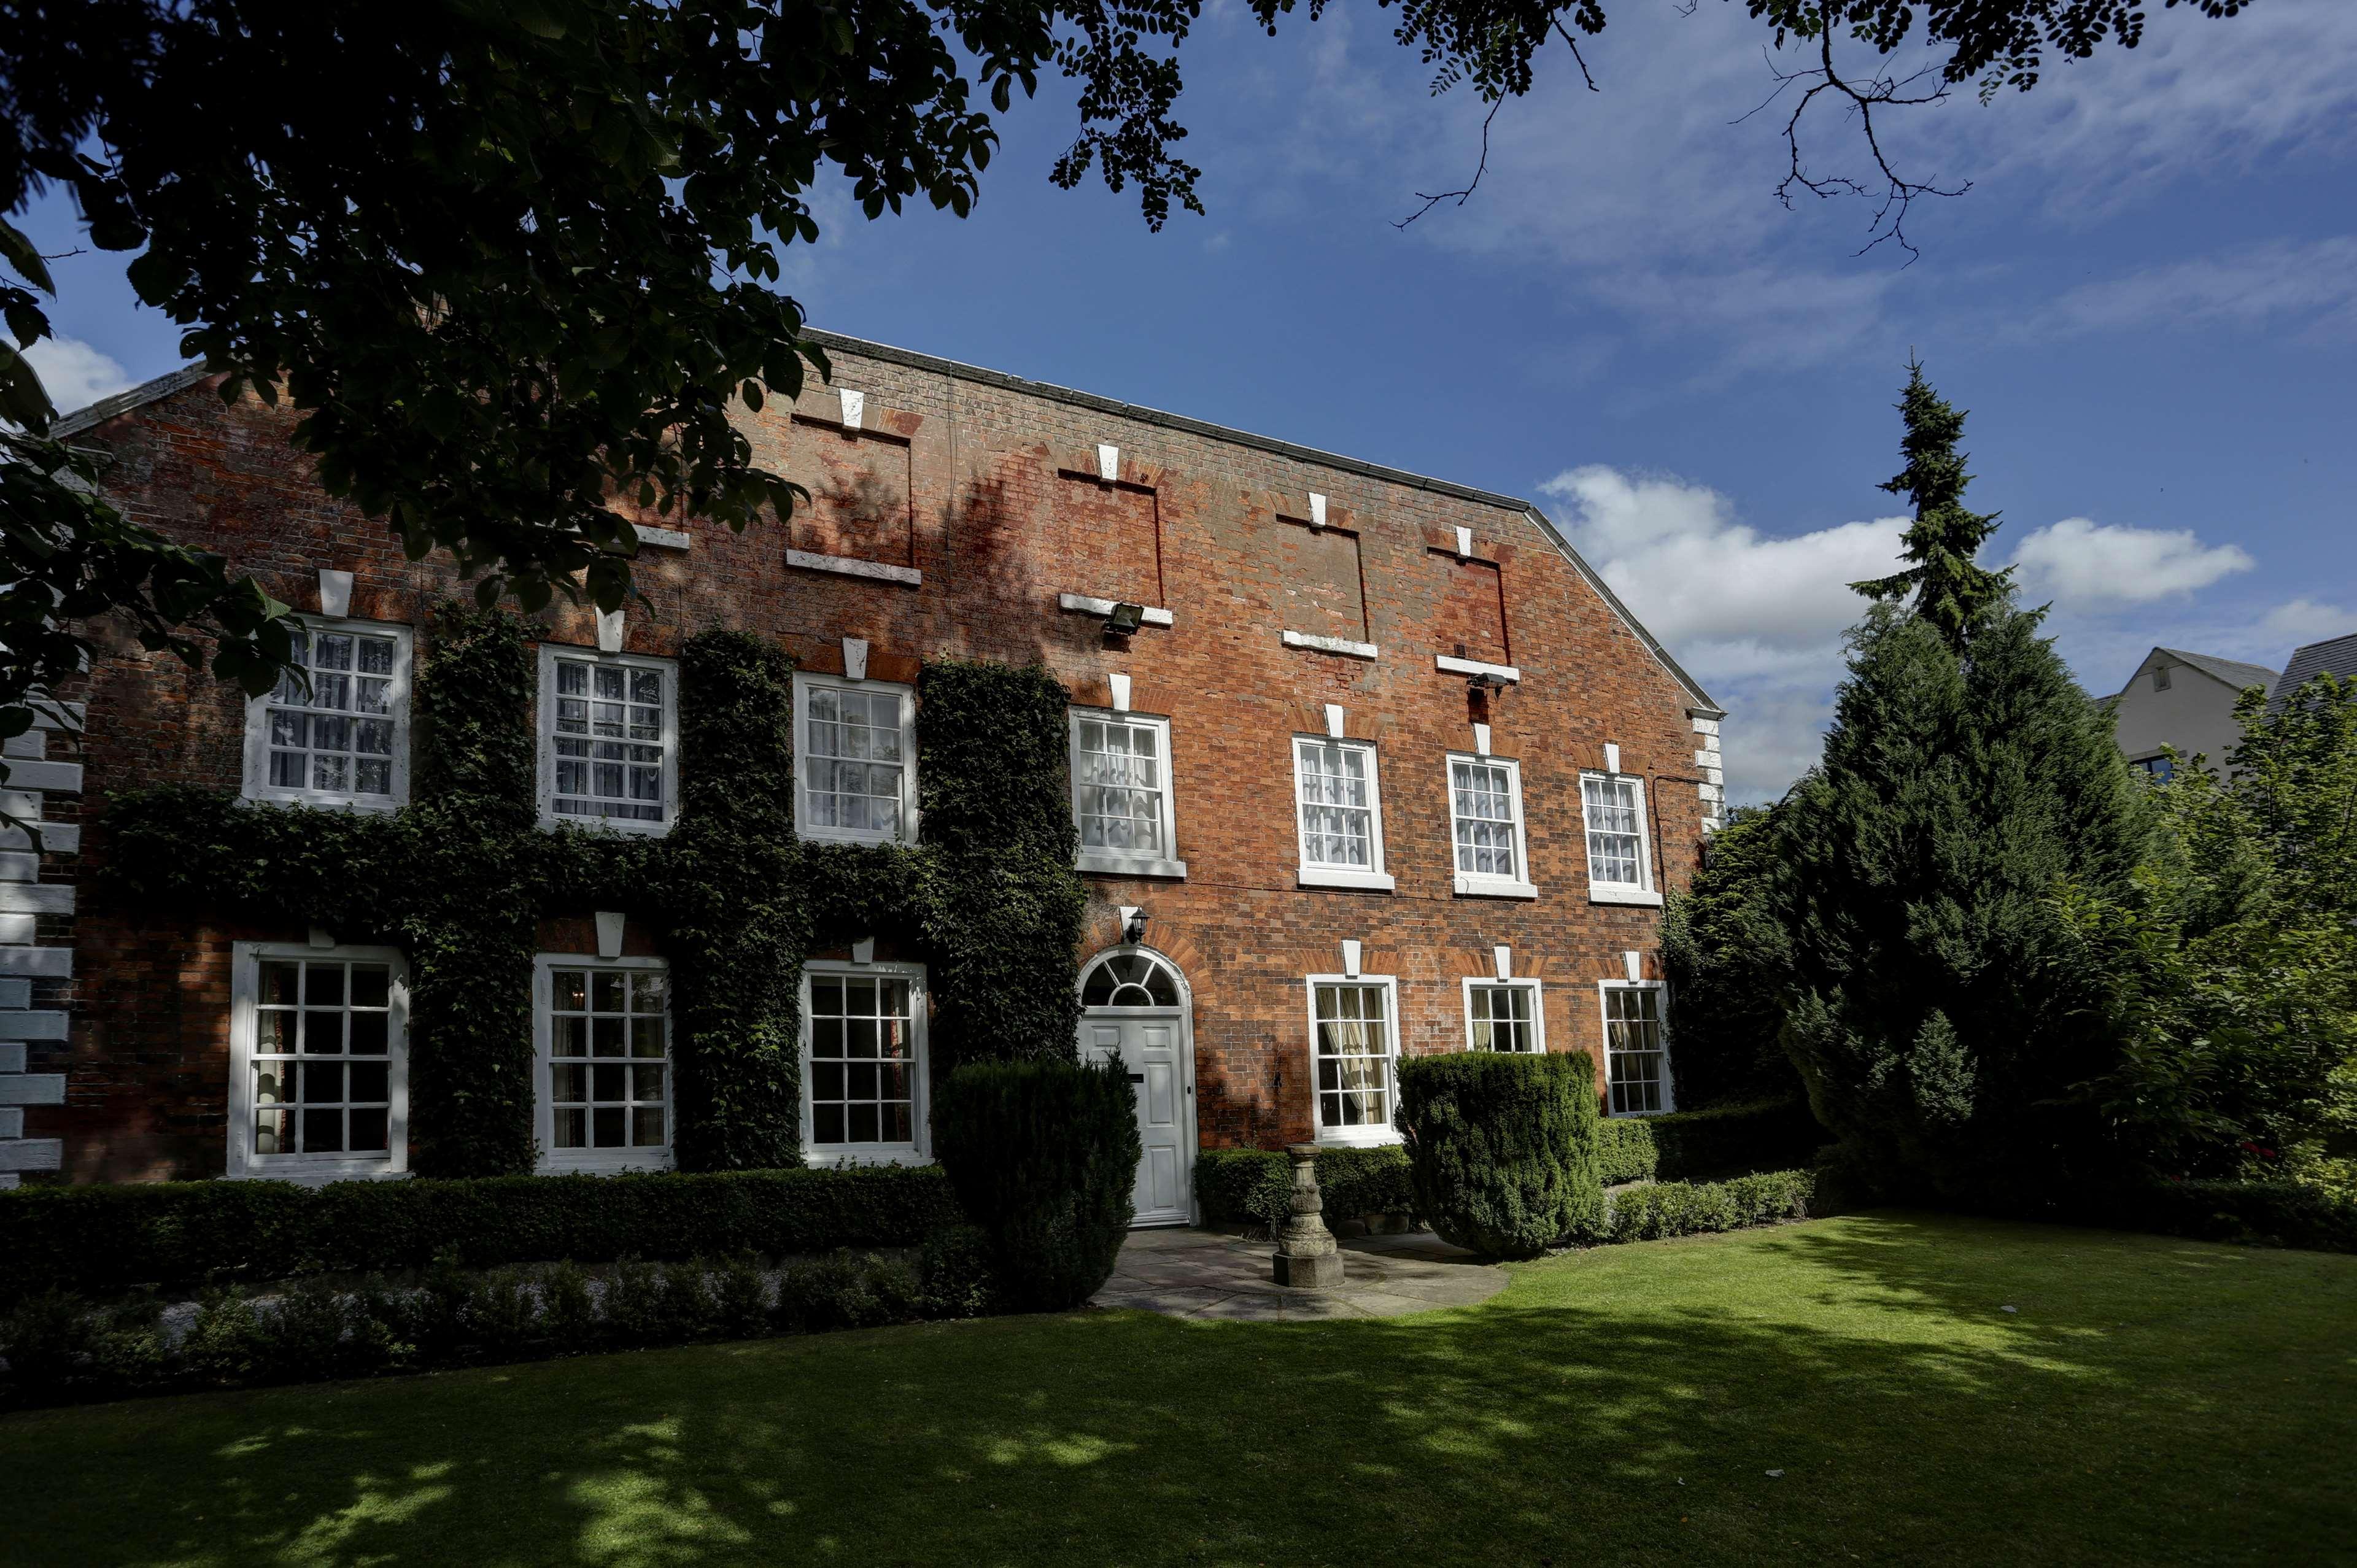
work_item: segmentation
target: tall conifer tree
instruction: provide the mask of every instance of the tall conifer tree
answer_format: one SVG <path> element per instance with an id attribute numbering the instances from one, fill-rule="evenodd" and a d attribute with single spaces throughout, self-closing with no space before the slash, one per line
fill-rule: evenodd
<path id="1" fill-rule="evenodd" d="M 1912 599 L 1915 613 L 1936 627 L 1953 648 L 1961 648 L 1967 630 L 2008 597 L 2012 568 L 1991 572 L 1977 564 L 1977 553 L 1999 525 L 1999 513 L 1973 513 L 1962 502 L 1972 477 L 1964 467 L 1968 456 L 1957 450 L 1966 415 L 1939 397 L 1923 377 L 1921 361 L 1910 360 L 1910 377 L 1899 407 L 1906 428 L 1901 446 L 1906 467 L 1879 489 L 1907 498 L 1915 507 L 1915 519 L 1902 540 L 1902 553 L 1913 565 L 1889 577 L 1851 585 L 1878 603 Z"/>
<path id="2" fill-rule="evenodd" d="M 1808 1085 L 1813 1109 L 1865 1172 L 1892 1190 L 1971 1204 L 2014 1205 L 2104 1166 L 2096 1119 L 2074 1089 L 2118 1060 L 2115 1033 L 2056 983 L 2069 941 L 2054 895 L 2062 883 L 2124 891 L 2145 843 L 2142 805 L 2104 715 L 2076 685 L 2040 628 L 2040 614 L 2015 607 L 2006 574 L 1980 568 L 1973 555 L 1996 520 L 1964 509 L 1963 418 L 1935 395 L 1915 365 L 1904 401 L 1907 467 L 1890 486 L 1918 501 L 1906 573 L 1857 587 L 1878 602 L 1851 637 L 1852 658 L 1820 766 L 1800 783 L 1778 816 L 1781 865 L 1772 902 L 1792 945 L 1786 1047 Z"/>

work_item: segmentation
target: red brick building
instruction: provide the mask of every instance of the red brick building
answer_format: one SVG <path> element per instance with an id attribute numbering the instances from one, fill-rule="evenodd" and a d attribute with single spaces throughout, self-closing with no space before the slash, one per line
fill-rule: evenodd
<path id="1" fill-rule="evenodd" d="M 1123 1052 L 1138 1078 L 1149 1151 L 1140 1213 L 1180 1219 L 1197 1147 L 1387 1140 L 1396 1055 L 1491 1047 L 1591 1052 L 1612 1111 L 1670 1107 L 1658 950 L 1662 892 L 1682 883 L 1721 803 L 1717 710 L 1534 506 L 1508 498 L 921 355 L 831 337 L 835 384 L 741 419 L 763 462 L 810 487 L 816 503 L 783 528 L 641 527 L 640 600 L 613 618 L 565 608 L 540 617 L 544 816 L 662 832 L 676 802 L 673 659 L 688 635 L 719 622 L 776 639 L 796 660 L 797 820 L 802 836 L 878 842 L 914 832 L 913 683 L 921 660 L 943 655 L 1046 665 L 1071 693 L 1074 800 L 1090 900 L 1082 1046 Z M 9 743 L 18 808 L 42 814 L 43 856 L 12 855 L 0 988 L 26 1044 L 0 1046 L 0 1171 L 58 1171 L 72 1181 L 402 1169 L 401 954 L 314 946 L 330 934 L 172 923 L 74 897 L 81 802 L 129 784 L 194 781 L 274 800 L 387 807 L 406 799 L 408 670 L 428 612 L 458 586 L 446 562 L 407 563 L 385 531 L 318 491 L 285 439 L 291 417 L 184 371 L 92 408 L 62 428 L 113 454 L 110 492 L 136 518 L 227 556 L 313 622 L 314 694 L 258 702 L 127 645 L 92 669 L 79 769 L 54 731 Z M 547 925 L 537 983 L 539 1141 L 548 1168 L 628 1168 L 666 1159 L 659 1010 L 662 959 L 640 934 L 585 912 Z M 804 983 L 810 1157 L 923 1157 L 924 976 L 864 947 L 813 961 Z M 918 1061 L 897 1090 L 858 1064 L 877 1039 Z M 653 1044 L 608 1070 L 587 1043 L 626 1029 Z"/>

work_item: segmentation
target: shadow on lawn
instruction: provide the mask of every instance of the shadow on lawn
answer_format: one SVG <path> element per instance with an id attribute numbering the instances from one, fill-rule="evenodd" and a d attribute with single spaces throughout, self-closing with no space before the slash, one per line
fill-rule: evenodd
<path id="1" fill-rule="evenodd" d="M 2322 1494 L 2331 1416 L 2188 1388 L 2188 1399 L 2144 1397 L 2177 1355 L 2172 1337 L 2118 1333 L 2126 1310 L 2212 1317 L 2215 1334 L 2265 1334 L 2265 1290 L 2213 1249 L 2103 1235 L 1940 1223 L 1889 1215 L 1789 1230 L 1754 1241 L 1783 1256 L 1729 1274 L 1727 1300 L 1694 1289 L 1656 1305 L 1633 1285 L 1717 1267 L 1706 1242 L 1611 1258 L 1614 1280 L 1581 1273 L 1598 1254 L 1543 1266 L 1489 1306 L 1389 1321 L 1207 1326 L 1128 1314 L 1019 1319 L 632 1355 L 417 1380 L 119 1407 L 116 1455 L 1 1439 L 21 1488 L 16 1537 L 81 1561 L 325 1564 L 553 1562 L 638 1566 L 734 1563 L 1615 1562 L 1659 1550 L 1674 1529 L 1694 1555 L 1812 1558 L 1840 1544 L 1872 1556 L 2008 1558 L 2018 1521 L 2037 1520 L 2050 1554 L 2068 1557 L 2081 1530 L 2108 1552 L 2198 1557 L 2200 1523 L 2169 1501 L 2179 1459 L 2239 1471 L 2231 1539 L 2243 1551 L 2269 1541 L 2267 1487 Z M 2116 1472 L 2090 1484 L 2096 1455 Z"/>

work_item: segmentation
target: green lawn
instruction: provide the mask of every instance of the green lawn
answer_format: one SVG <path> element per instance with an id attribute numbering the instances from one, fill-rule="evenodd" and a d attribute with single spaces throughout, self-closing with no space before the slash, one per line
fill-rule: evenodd
<path id="1" fill-rule="evenodd" d="M 1883 1213 L 1720 1237 L 1612 1248 L 1520 1267 L 1512 1289 L 1482 1307 L 1387 1321 L 1308 1326 L 1194 1325 L 1135 1314 L 1017 1318 L 588 1359 L 404 1380 L 172 1399 L 0 1418 L 1 1559 L 12 1564 L 806 1564 L 1418 1563 L 1581 1564 L 1631 1562 L 2357 1562 L 2357 1258 Z"/>

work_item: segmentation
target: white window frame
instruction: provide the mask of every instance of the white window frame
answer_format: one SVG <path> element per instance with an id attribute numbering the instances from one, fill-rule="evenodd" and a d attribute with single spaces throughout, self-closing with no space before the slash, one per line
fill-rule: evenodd
<path id="1" fill-rule="evenodd" d="M 1451 752 L 1444 758 L 1444 780 L 1448 808 L 1450 856 L 1455 894 L 1461 896 L 1532 899 L 1539 895 L 1532 879 L 1519 760 L 1465 752 Z M 1463 871 L 1458 865 L 1457 826 L 1459 821 L 1453 772 L 1458 764 L 1501 768 L 1506 771 L 1513 850 L 1518 875 L 1509 876 Z"/>
<path id="2" fill-rule="evenodd" d="M 1386 872 L 1380 779 L 1381 754 L 1374 741 L 1299 732 L 1289 739 L 1294 788 L 1290 804 L 1295 818 L 1298 886 L 1394 891 L 1395 878 Z M 1313 862 L 1309 854 L 1309 838 L 1302 795 L 1302 744 L 1358 749 L 1368 755 L 1367 773 L 1371 867 L 1363 868 Z"/>
<path id="3" fill-rule="evenodd" d="M 1589 769 L 1579 774 L 1583 859 L 1587 866 L 1589 900 L 1593 903 L 1662 907 L 1663 897 L 1654 886 L 1654 870 L 1651 857 L 1650 805 L 1643 776 Z M 1600 881 L 1596 875 L 1586 786 L 1591 779 L 1631 785 L 1636 810 L 1635 833 L 1640 880 L 1633 884 Z"/>
<path id="4" fill-rule="evenodd" d="M 1513 978 L 1501 980 L 1492 976 L 1472 975 L 1462 979 L 1462 999 L 1465 1026 L 1465 1050 L 1474 1050 L 1475 1017 L 1471 1004 L 1475 991 L 1486 989 L 1515 989 L 1526 991 L 1530 997 L 1532 1050 L 1526 1053 L 1499 1053 L 1543 1055 L 1547 1051 L 1541 982 L 1535 979 Z"/>
<path id="5" fill-rule="evenodd" d="M 797 835 L 805 841 L 866 844 L 918 842 L 918 765 L 914 687 L 900 683 L 798 671 L 792 677 L 793 730 L 793 802 Z M 834 690 L 866 694 L 890 693 L 898 696 L 903 757 L 899 832 L 896 834 L 812 823 L 803 763 L 808 752 L 809 693 L 815 690 Z"/>
<path id="6" fill-rule="evenodd" d="M 405 960 L 398 950 L 381 947 L 313 947 L 308 945 L 240 941 L 233 944 L 229 1097 L 227 1176 L 233 1178 L 277 1178 L 307 1183 L 401 1176 L 407 1174 L 409 1035 Z M 258 1155 L 253 1149 L 257 1109 L 253 1081 L 253 1063 L 257 1052 L 260 968 L 264 960 L 385 963 L 391 970 L 388 995 L 388 1149 L 384 1154 Z"/>
<path id="7" fill-rule="evenodd" d="M 658 836 L 669 833 L 679 814 L 678 765 L 679 671 L 676 660 L 641 655 L 604 652 L 596 649 L 543 641 L 539 646 L 539 738 L 538 809 L 540 825 Z M 556 768 L 556 665 L 560 659 L 593 664 L 658 671 L 665 679 L 662 733 L 663 813 L 660 821 L 585 816 L 554 811 Z"/>
<path id="8" fill-rule="evenodd" d="M 803 965 L 799 992 L 801 1027 L 799 1048 L 803 1090 L 800 1097 L 800 1137 L 806 1165 L 831 1167 L 869 1165 L 924 1165 L 934 1162 L 931 1148 L 927 971 L 921 963 L 809 960 Z M 848 1144 L 821 1146 L 814 1142 L 811 1092 L 811 1027 L 812 980 L 814 973 L 845 977 L 907 979 L 910 986 L 910 1112 L 913 1138 L 909 1143 Z"/>
<path id="9" fill-rule="evenodd" d="M 1607 1116 L 1640 1117 L 1673 1113 L 1676 1110 L 1670 1034 L 1668 985 L 1664 981 L 1607 980 L 1598 981 L 1598 1013 L 1604 1070 L 1603 1093 Z M 1656 1007 L 1661 1036 L 1661 1085 L 1663 1103 L 1658 1111 L 1619 1111 L 1611 1108 L 1612 1049 L 1609 993 L 1617 991 L 1651 991 L 1657 994 Z"/>
<path id="10" fill-rule="evenodd" d="M 1073 707 L 1068 711 L 1068 742 L 1071 802 L 1077 830 L 1082 816 L 1082 732 L 1084 722 L 1115 723 L 1156 732 L 1161 766 L 1160 827 L 1166 855 L 1155 856 L 1082 846 L 1077 852 L 1076 865 L 1081 872 L 1104 875 L 1185 879 L 1187 864 L 1178 857 L 1175 827 L 1175 779 L 1171 757 L 1171 728 L 1168 717 L 1107 709 Z"/>
<path id="11" fill-rule="evenodd" d="M 268 709 L 276 690 L 248 701 L 242 797 L 250 801 L 332 807 L 368 811 L 393 811 L 408 802 L 412 694 L 414 652 L 414 629 L 406 624 L 306 616 L 300 618 L 306 636 L 314 641 L 322 634 L 342 634 L 393 639 L 397 649 L 389 695 L 389 715 L 393 727 L 390 794 L 380 798 L 356 792 L 277 786 L 269 784 Z"/>
<path id="12" fill-rule="evenodd" d="M 1399 1102 L 1399 1067 L 1401 1059 L 1401 1022 L 1397 977 L 1387 975 L 1311 974 L 1305 977 L 1305 1003 L 1308 1024 L 1308 1081 L 1314 1143 L 1338 1146 L 1375 1146 L 1401 1144 L 1404 1140 L 1395 1123 Z M 1378 987 L 1386 993 L 1387 1027 L 1387 1103 L 1392 1117 L 1380 1126 L 1329 1128 L 1323 1124 L 1318 1067 L 1319 1059 L 1316 993 L 1320 985 Z"/>
<path id="13" fill-rule="evenodd" d="M 533 1098 L 537 1170 L 543 1174 L 608 1174 L 673 1169 L 677 1135 L 679 1101 L 676 1044 L 668 991 L 665 1008 L 666 1129 L 670 1141 L 659 1147 L 557 1149 L 554 1140 L 554 1105 L 551 1079 L 553 1061 L 553 972 L 559 968 L 668 973 L 668 961 L 659 956 L 599 957 L 592 954 L 543 952 L 535 957 L 532 1004 L 534 1052 Z M 619 1065 L 643 1064 L 646 1058 L 624 1058 Z"/>

